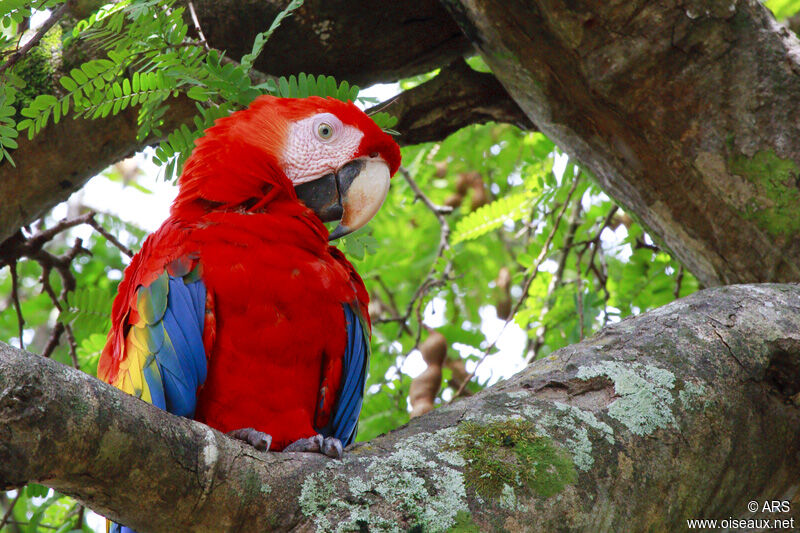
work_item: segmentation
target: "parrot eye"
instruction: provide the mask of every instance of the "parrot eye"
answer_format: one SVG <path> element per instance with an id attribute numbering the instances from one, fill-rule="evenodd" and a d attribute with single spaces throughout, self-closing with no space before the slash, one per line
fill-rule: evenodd
<path id="1" fill-rule="evenodd" d="M 336 139 L 343 128 L 341 121 L 334 115 L 330 113 L 323 113 L 316 116 L 312 124 L 312 130 L 311 130 L 318 140 L 325 143 L 331 142 Z"/>
<path id="2" fill-rule="evenodd" d="M 319 137 L 323 140 L 327 140 L 331 138 L 333 134 L 333 129 L 331 125 L 324 122 L 319 124 L 317 131 Z"/>

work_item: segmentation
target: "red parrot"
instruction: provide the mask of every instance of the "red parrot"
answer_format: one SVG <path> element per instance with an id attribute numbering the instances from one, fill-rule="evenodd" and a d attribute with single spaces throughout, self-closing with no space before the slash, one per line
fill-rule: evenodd
<path id="1" fill-rule="evenodd" d="M 98 377 L 171 413 L 196 419 L 262 449 L 320 452 L 337 458 L 354 438 L 363 396 L 369 351 L 368 294 L 360 277 L 341 252 L 327 243 L 364 225 L 380 209 L 401 159 L 398 145 L 353 103 L 324 98 L 284 99 L 262 95 L 248 108 L 221 119 L 198 140 L 179 180 L 179 191 L 167 220 L 145 242 L 126 270 L 112 308 L 112 326 L 98 366 Z M 341 221 L 330 235 L 322 222 Z"/>

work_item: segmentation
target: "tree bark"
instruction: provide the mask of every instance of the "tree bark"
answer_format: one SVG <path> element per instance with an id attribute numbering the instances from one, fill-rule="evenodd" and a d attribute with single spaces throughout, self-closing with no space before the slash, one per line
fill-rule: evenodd
<path id="1" fill-rule="evenodd" d="M 651 230 L 705 285 L 761 281 L 800 281 L 800 107 L 800 46 L 795 35 L 777 24 L 767 9 L 755 0 L 593 2 L 546 0 L 442 0 L 513 98 L 544 133 L 593 171 L 600 185 Z"/>
<path id="2" fill-rule="evenodd" d="M 70 368 L 0 343 L 0 488 L 12 488 L 35 480 L 85 501 L 89 506 L 140 531 L 339 530 L 398 530 L 443 531 L 455 526 L 520 531 L 673 531 L 686 529 L 686 519 L 758 518 L 800 521 L 800 461 L 800 285 L 753 285 L 710 289 L 609 327 L 591 339 L 559 351 L 508 380 L 471 397 L 440 408 L 387 435 L 351 447 L 341 462 L 310 454 L 260 453 L 193 421 L 174 417 Z M 787 500 L 792 510 L 782 513 L 748 512 L 748 501 Z"/>

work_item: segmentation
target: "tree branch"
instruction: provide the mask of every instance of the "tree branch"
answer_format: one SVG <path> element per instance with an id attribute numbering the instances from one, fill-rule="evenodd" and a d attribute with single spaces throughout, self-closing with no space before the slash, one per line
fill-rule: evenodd
<path id="1" fill-rule="evenodd" d="M 0 344 L 0 488 L 14 488 L 35 480 L 79 498 L 93 508 L 141 531 L 301 530 L 346 528 L 445 530 L 457 523 L 491 529 L 499 521 L 539 530 L 680 530 L 688 518 L 775 517 L 747 512 L 747 501 L 796 499 L 800 474 L 800 411 L 791 399 L 800 389 L 800 285 L 760 285 L 707 290 L 607 328 L 592 339 L 557 352 L 497 386 L 416 419 L 402 429 L 350 448 L 341 462 L 310 454 L 260 453 L 197 422 L 175 417 L 64 365 Z M 522 473 L 521 478 L 503 477 L 501 463 Z M 719 483 L 719 479 L 747 479 L 748 483 Z M 798 506 L 780 518 L 798 517 Z"/>
<path id="2" fill-rule="evenodd" d="M 511 123 L 528 130 L 536 128 L 492 74 L 475 71 L 462 59 L 442 68 L 439 74 L 431 80 L 381 103 L 367 112 L 386 111 L 398 117 L 399 121 L 395 128 L 402 134 L 396 139 L 401 146 L 441 140 L 464 126 L 492 121 Z"/>
<path id="3" fill-rule="evenodd" d="M 0 66 L 0 74 L 18 62 L 32 48 L 33 48 L 67 11 L 70 5 L 66 2 L 58 7 L 39 28 L 34 36 L 29 40 L 20 48 L 12 54 L 7 61 Z"/>

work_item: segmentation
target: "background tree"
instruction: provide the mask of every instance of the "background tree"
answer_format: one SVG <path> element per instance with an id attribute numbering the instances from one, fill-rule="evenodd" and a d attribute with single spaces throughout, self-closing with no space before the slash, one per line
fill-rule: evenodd
<path id="1" fill-rule="evenodd" d="M 524 355 L 531 361 L 590 335 L 608 323 L 664 304 L 704 286 L 750 281 L 797 281 L 800 265 L 795 101 L 797 40 L 755 2 L 608 5 L 513 2 L 372 3 L 368 2 L 122 2 L 106 6 L 52 1 L 3 3 L 0 114 L 0 198 L 0 257 L 2 293 L 8 295 L 0 319 L 0 337 L 93 374 L 104 341 L 111 298 L 130 249 L 139 247 L 144 232 L 110 214 L 91 215 L 74 201 L 67 221 L 58 222 L 47 212 L 104 167 L 149 144 L 167 180 L 177 174 L 194 138 L 216 118 L 266 92 L 288 96 L 318 94 L 355 99 L 360 85 L 399 80 L 403 93 L 387 102 L 364 101 L 382 125 L 399 131 L 405 164 L 384 207 L 369 228 L 342 243 L 371 288 L 374 331 L 371 370 L 358 440 L 369 440 L 438 405 L 476 393 L 487 383 L 474 375 L 497 350 L 498 332 L 485 333 L 492 306 L 504 330 L 512 321 L 528 335 Z M 37 484 L 6 494 L 4 524 L 17 530 L 86 527 L 81 506 Z M 561 480 L 524 498 L 544 498 L 591 475 L 586 454 L 612 453 L 597 445 L 604 428 L 587 450 L 569 444 L 550 461 Z M 461 429 L 477 440 L 500 437 L 520 440 L 547 430 L 522 424 L 494 428 L 491 424 Z M 468 497 L 505 501 L 505 513 L 517 512 L 512 482 L 486 487 L 471 481 L 466 467 Z M 757 452 L 798 447 L 790 408 L 775 418 L 786 431 Z M 624 396 L 612 370 L 603 366 L 604 381 L 587 389 Z M 702 379 L 689 372 L 674 394 L 701 396 Z M 351 519 L 306 499 L 305 520 L 317 511 L 345 523 Z M 772 351 L 763 369 L 789 364 L 780 353 L 797 354 L 795 345 Z M 402 370 L 408 357 L 425 360 L 428 369 L 414 379 Z M 778 371 L 781 398 L 791 398 L 800 388 Z M 419 427 L 429 431 L 457 410 L 460 401 Z M 33 14 L 48 10 L 47 20 L 20 39 Z M 394 518 L 408 528 L 425 522 L 411 511 Z M 90 224 L 96 232 L 75 241 L 77 224 Z M 137 183 L 117 167 L 105 177 Z M 773 496 L 784 486 L 778 481 L 757 489 Z M 780 16 L 794 13 L 795 5 L 775 3 Z M 652 461 L 656 457 L 627 448 L 630 456 Z M 557 442 L 585 442 L 555 431 Z M 595 420 L 597 427 L 617 428 L 610 419 Z M 736 389 L 721 387 L 713 392 L 727 398 Z M 488 518 L 477 513 L 474 522 L 486 526 Z M 124 513 L 100 500 L 100 509 Z M 726 509 L 699 504 L 692 510 Z M 559 377 L 575 386 L 579 376 Z"/>

